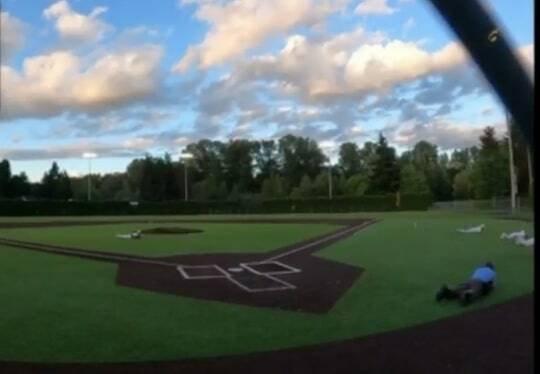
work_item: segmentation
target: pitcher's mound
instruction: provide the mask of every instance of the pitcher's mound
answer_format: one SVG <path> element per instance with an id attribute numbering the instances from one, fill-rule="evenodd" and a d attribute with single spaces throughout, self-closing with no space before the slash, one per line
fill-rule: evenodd
<path id="1" fill-rule="evenodd" d="M 202 230 L 189 228 L 175 227 L 156 227 L 158 228 L 154 228 L 143 230 L 142 229 L 142 234 L 176 234 L 181 234 L 200 233 L 204 231 Z"/>

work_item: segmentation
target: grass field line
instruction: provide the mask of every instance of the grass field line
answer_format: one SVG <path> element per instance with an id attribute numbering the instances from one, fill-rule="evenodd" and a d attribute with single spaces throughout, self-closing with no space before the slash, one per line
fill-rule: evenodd
<path id="1" fill-rule="evenodd" d="M 294 248 L 289 251 L 267 258 L 265 261 L 273 261 L 293 254 L 307 249 L 321 244 L 339 237 L 344 236 L 354 231 L 359 230 L 375 222 L 373 221 L 368 221 L 351 227 L 340 231 L 332 235 L 324 237 L 320 239 L 297 248 Z"/>
<path id="2" fill-rule="evenodd" d="M 96 260 L 113 262 L 126 261 L 137 263 L 173 267 L 177 267 L 180 263 L 162 261 L 141 257 L 136 257 L 131 255 L 117 254 L 98 252 L 75 248 L 66 247 L 29 242 L 6 238 L 0 238 L 0 244 L 12 247 L 58 254 L 67 255 Z M 339 231 L 332 235 L 324 237 L 318 240 L 266 259 L 263 261 L 273 261 L 293 254 L 335 239 L 346 235 L 352 232 L 360 229 L 374 222 L 368 221 Z"/>
<path id="3" fill-rule="evenodd" d="M 175 267 L 179 264 L 162 261 L 148 259 L 126 255 L 116 254 L 109 254 L 99 253 L 83 250 L 72 248 L 65 248 L 36 243 L 33 243 L 3 238 L 0 238 L 0 245 L 4 245 L 12 247 L 20 248 L 51 253 L 74 256 L 97 260 L 106 260 L 110 262 L 127 261 L 155 265 Z"/>

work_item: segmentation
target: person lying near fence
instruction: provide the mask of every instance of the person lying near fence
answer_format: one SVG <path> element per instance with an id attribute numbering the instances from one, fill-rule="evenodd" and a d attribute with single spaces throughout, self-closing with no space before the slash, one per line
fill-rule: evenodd
<path id="1" fill-rule="evenodd" d="M 463 233 L 478 233 L 482 232 L 486 225 L 482 224 L 478 226 L 461 229 L 457 229 L 458 232 Z"/>
<path id="2" fill-rule="evenodd" d="M 522 231 L 516 231 L 509 233 L 503 232 L 500 237 L 500 239 L 506 239 L 513 240 L 519 238 L 517 237 L 522 237 L 526 236 L 525 230 L 520 230 Z"/>
<path id="3" fill-rule="evenodd" d="M 514 240 L 515 244 L 524 246 L 529 247 L 533 247 L 534 245 L 534 237 L 528 237 L 525 231 L 521 230 L 522 231 L 514 231 L 516 232 L 507 233 L 503 232 L 500 237 L 502 239 Z"/>
<path id="4" fill-rule="evenodd" d="M 436 295 L 436 301 L 440 301 L 444 299 L 452 300 L 453 299 L 459 299 L 463 305 L 465 305 L 480 297 L 488 294 L 493 290 L 495 282 L 496 274 L 494 265 L 490 262 L 487 262 L 486 264 L 475 269 L 470 279 L 466 282 L 459 284 L 456 288 L 451 288 L 446 285 L 443 285 Z"/>
<path id="5" fill-rule="evenodd" d="M 518 237 L 515 242 L 518 245 L 520 245 L 528 247 L 534 247 L 534 237 L 528 237 L 525 235 L 526 236 Z"/>

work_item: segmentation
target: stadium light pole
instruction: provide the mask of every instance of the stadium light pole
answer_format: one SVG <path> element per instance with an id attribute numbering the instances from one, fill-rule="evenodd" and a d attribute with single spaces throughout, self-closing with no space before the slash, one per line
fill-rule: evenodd
<path id="1" fill-rule="evenodd" d="M 335 144 L 331 141 L 324 141 L 319 144 L 319 145 L 323 153 L 327 159 L 326 163 L 328 167 L 328 196 L 331 201 L 333 193 L 332 168 L 332 164 L 331 155 L 332 155 L 335 148 Z"/>
<path id="2" fill-rule="evenodd" d="M 91 201 L 91 161 L 93 158 L 97 158 L 97 154 L 88 152 L 87 153 L 83 153 L 82 157 L 88 160 L 88 166 L 87 185 L 87 193 L 88 201 Z"/>
<path id="3" fill-rule="evenodd" d="M 182 152 L 180 156 L 181 159 L 184 160 L 184 180 L 185 196 L 185 200 L 187 203 L 189 197 L 188 192 L 188 169 L 187 165 L 188 161 L 189 160 L 193 158 L 193 154 L 186 152 Z"/>

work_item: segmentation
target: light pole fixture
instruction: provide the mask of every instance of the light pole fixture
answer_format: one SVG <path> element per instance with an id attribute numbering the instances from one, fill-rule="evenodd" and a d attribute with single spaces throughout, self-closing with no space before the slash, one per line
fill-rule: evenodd
<path id="1" fill-rule="evenodd" d="M 87 195 L 88 201 L 91 201 L 91 161 L 93 158 L 97 158 L 98 156 L 96 153 L 86 152 L 82 155 L 83 158 L 88 159 L 88 166 L 87 185 Z"/>
<path id="2" fill-rule="evenodd" d="M 184 185 L 185 193 L 185 200 L 187 203 L 188 199 L 188 173 L 187 162 L 194 157 L 193 154 L 186 152 L 182 152 L 180 156 L 181 159 L 184 160 L 184 181 L 185 187 Z"/>

